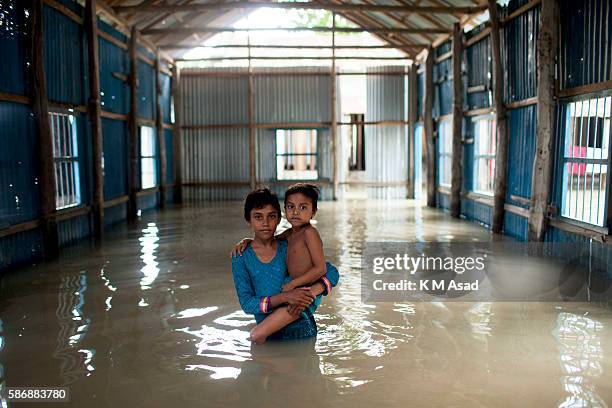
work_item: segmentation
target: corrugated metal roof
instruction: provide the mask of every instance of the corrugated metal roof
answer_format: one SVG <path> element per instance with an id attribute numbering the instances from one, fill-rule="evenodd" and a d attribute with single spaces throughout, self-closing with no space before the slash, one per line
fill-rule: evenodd
<path id="1" fill-rule="evenodd" d="M 353 11 L 336 13 L 361 26 L 366 27 L 391 28 L 437 29 L 451 30 L 454 23 L 459 21 L 464 15 L 460 13 L 447 13 L 379 11 Z M 254 9 L 231 9 L 225 10 L 190 11 L 173 13 L 167 12 L 153 14 L 149 12 L 133 12 L 125 15 L 140 29 L 181 27 L 228 26 L 244 17 Z M 380 0 L 342 0 L 334 4 L 401 6 L 412 5 L 427 7 L 453 6 L 458 7 L 477 7 L 480 2 L 473 0 L 424 0 L 418 1 Z M 408 43 L 431 43 L 445 34 L 423 33 L 399 33 L 394 35 L 382 34 L 376 36 L 391 44 L 400 47 Z M 151 40 L 155 42 L 164 42 L 178 44 L 198 44 L 213 36 L 213 32 L 199 35 L 175 34 L 151 35 Z M 164 5 L 192 5 L 212 3 L 214 1 L 190 0 L 167 0 Z M 132 6 L 142 4 L 137 0 L 106 0 L 113 6 Z M 171 53 L 176 57 L 181 58 L 186 52 L 176 50 Z"/>

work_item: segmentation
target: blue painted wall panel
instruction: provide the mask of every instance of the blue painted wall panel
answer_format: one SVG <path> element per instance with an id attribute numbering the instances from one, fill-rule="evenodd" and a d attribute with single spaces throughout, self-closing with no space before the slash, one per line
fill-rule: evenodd
<path id="1" fill-rule="evenodd" d="M 91 232 L 90 214 L 86 214 L 58 222 L 58 233 L 60 246 L 63 247 L 73 244 L 80 239 L 88 236 Z"/>
<path id="2" fill-rule="evenodd" d="M 506 199 L 509 203 L 520 206 L 528 207 L 520 203 L 511 199 L 511 195 L 529 199 L 531 198 L 531 189 L 533 165 L 535 154 L 536 126 L 536 105 L 508 110 L 509 152 L 507 194 Z"/>
<path id="3" fill-rule="evenodd" d="M 138 59 L 137 67 L 138 65 L 138 90 L 137 94 L 138 100 L 138 117 L 143 118 L 154 120 L 156 112 L 155 101 L 155 71 L 153 67 Z"/>
<path id="4" fill-rule="evenodd" d="M 484 108 L 491 106 L 491 60 L 490 37 L 486 37 L 470 46 L 465 49 L 465 58 L 467 66 L 467 82 L 465 87 L 466 100 L 465 104 L 468 110 Z M 467 93 L 467 87 L 485 86 L 487 90 L 478 92 Z"/>
<path id="5" fill-rule="evenodd" d="M 174 181 L 173 156 L 173 132 L 169 129 L 165 129 L 164 133 L 166 152 L 166 183 L 171 185 Z"/>
<path id="6" fill-rule="evenodd" d="M 528 226 L 528 222 L 527 218 L 509 212 L 505 212 L 504 217 L 504 234 L 511 236 L 521 241 L 527 241 Z"/>
<path id="7" fill-rule="evenodd" d="M 42 236 L 39 229 L 32 230 L 0 238 L 0 271 L 7 268 L 26 264 L 38 259 L 42 256 Z"/>
<path id="8" fill-rule="evenodd" d="M 127 194 L 128 155 L 127 134 L 127 129 L 126 122 L 104 118 L 102 121 L 103 139 L 104 161 L 104 194 L 105 200 L 107 200 Z"/>
<path id="9" fill-rule="evenodd" d="M 118 204 L 110 207 L 105 208 L 104 213 L 104 223 L 106 227 L 110 226 L 126 219 L 127 217 L 127 203 Z"/>
<path id="10" fill-rule="evenodd" d="M 127 53 L 122 49 L 114 44 L 100 37 L 99 41 L 100 77 L 101 105 L 103 110 L 116 113 L 127 114 L 129 111 L 129 87 L 127 83 L 112 74 L 117 73 L 129 76 L 129 65 Z"/>
<path id="11" fill-rule="evenodd" d="M 29 30 L 28 20 L 26 18 L 23 3 L 16 0 L 0 1 L 0 60 L 4 62 L 0 64 L 0 92 L 14 93 L 24 95 L 26 94 L 28 89 L 27 85 L 26 64 L 29 57 L 27 52 L 29 45 L 26 34 Z"/>
<path id="12" fill-rule="evenodd" d="M 535 96 L 537 91 L 536 59 L 537 51 L 536 47 L 539 30 L 540 5 L 525 13 L 511 20 L 503 28 L 501 50 L 504 69 L 504 98 L 506 102 L 518 101 Z M 522 0 L 519 2 L 511 1 L 506 12 L 510 13 L 515 9 L 526 3 Z"/>
<path id="13" fill-rule="evenodd" d="M 39 171 L 36 150 L 37 138 L 35 132 L 34 123 L 29 106 L 25 105 L 6 102 L 0 102 L 0 154 L 0 228 L 31 220 L 36 219 L 39 211 L 38 176 Z"/>
<path id="14" fill-rule="evenodd" d="M 581 1 L 565 0 L 559 0 L 561 26 L 560 27 L 560 88 L 563 89 L 612 80 L 612 29 L 612 3 L 608 0 L 585 0 Z"/>
<path id="15" fill-rule="evenodd" d="M 54 9 L 44 5 L 43 17 L 44 41 L 44 55 L 46 79 L 48 96 L 50 101 L 75 104 L 85 104 L 87 99 L 87 63 L 83 27 Z"/>

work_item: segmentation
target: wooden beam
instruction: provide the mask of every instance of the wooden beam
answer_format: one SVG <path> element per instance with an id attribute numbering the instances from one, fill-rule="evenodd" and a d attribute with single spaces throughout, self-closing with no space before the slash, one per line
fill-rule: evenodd
<path id="1" fill-rule="evenodd" d="M 128 183 L 129 189 L 128 214 L 128 220 L 133 220 L 137 218 L 137 194 L 139 182 L 138 173 L 139 164 L 138 159 L 138 123 L 137 118 L 138 102 L 137 98 L 138 76 L 137 42 L 138 32 L 136 28 L 132 27 L 129 45 L 130 75 L 130 109 L 128 118 L 129 140 L 129 175 Z"/>
<path id="2" fill-rule="evenodd" d="M 161 49 L 190 50 L 197 48 L 226 49 L 247 49 L 249 45 L 242 45 L 224 44 L 209 46 L 201 44 L 180 45 L 178 44 L 164 44 L 159 46 Z M 331 50 L 332 46 L 320 45 L 290 45 L 278 44 L 276 45 L 251 45 L 250 49 L 308 49 L 327 50 Z M 386 44 L 387 45 L 345 45 L 341 46 L 337 45 L 335 48 L 336 50 L 345 49 L 369 49 L 398 49 L 398 46 Z M 415 49 L 420 49 L 428 45 L 424 43 L 414 43 L 414 44 L 409 45 Z"/>
<path id="3" fill-rule="evenodd" d="M 503 227 L 504 215 L 504 209 L 507 181 L 508 155 L 508 134 L 507 117 L 505 107 L 503 100 L 503 72 L 501 56 L 500 39 L 500 25 L 496 0 L 488 0 L 488 4 L 491 27 L 491 48 L 493 65 L 493 106 L 496 117 L 496 124 L 497 136 L 495 166 L 494 189 L 494 201 L 491 230 L 496 233 L 501 233 Z"/>
<path id="4" fill-rule="evenodd" d="M 53 258 L 59 254 L 59 243 L 56 216 L 56 199 L 55 172 L 53 156 L 53 143 L 49 117 L 49 111 L 43 53 L 44 47 L 43 15 L 43 7 L 42 0 L 32 0 L 31 15 L 31 27 L 32 73 L 32 108 L 36 123 L 38 136 L 37 149 L 39 164 L 40 223 L 43 239 L 43 254 L 45 258 Z"/>
<path id="5" fill-rule="evenodd" d="M 266 56 L 257 56 L 249 58 L 252 60 L 321 60 L 331 60 L 333 57 L 325 56 L 283 56 L 276 57 Z M 355 56 L 343 56 L 341 57 L 336 57 L 335 60 L 383 60 L 408 61 L 412 59 L 408 57 L 377 57 Z M 242 60 L 248 60 L 248 57 L 215 57 L 211 58 L 191 59 L 176 59 L 177 62 L 221 61 Z"/>
<path id="6" fill-rule="evenodd" d="M 163 120 L 163 113 L 161 101 L 162 97 L 161 72 L 161 57 L 159 51 L 156 56 L 155 65 L 156 79 L 156 129 L 159 152 L 160 180 L 159 184 L 160 188 L 160 207 L 161 209 L 165 208 L 167 196 L 166 186 L 167 170 L 167 162 Z"/>
<path id="7" fill-rule="evenodd" d="M 73 21 L 78 24 L 83 24 L 83 18 L 78 14 L 73 11 L 69 8 L 55 0 L 43 0 L 45 5 L 50 7 L 63 14 L 69 18 Z"/>
<path id="8" fill-rule="evenodd" d="M 426 145 L 427 159 L 427 205 L 430 207 L 436 207 L 436 164 L 433 122 L 433 114 L 432 116 L 434 91 L 433 84 L 433 74 L 434 56 L 433 47 L 429 46 L 425 63 L 425 88 L 423 106 L 423 127 Z"/>
<path id="9" fill-rule="evenodd" d="M 338 195 L 338 182 L 337 143 L 337 98 L 336 53 L 336 30 L 335 32 L 336 24 L 336 14 L 332 12 L 332 51 L 331 78 L 330 76 L 331 86 L 331 144 L 332 166 L 332 179 L 333 183 L 332 194 L 332 199 L 337 201 Z"/>
<path id="10" fill-rule="evenodd" d="M 194 34 L 222 33 L 227 32 L 267 31 L 280 31 L 299 32 L 301 31 L 331 33 L 332 28 L 326 27 L 290 27 L 286 28 L 270 27 L 265 28 L 261 27 L 255 28 L 216 27 L 198 27 L 196 28 L 152 28 L 142 32 L 143 35 L 181 34 L 189 35 Z M 346 28 L 346 27 L 336 29 L 337 32 L 348 33 L 357 33 L 366 32 L 373 33 L 418 34 L 431 34 L 448 33 L 449 29 L 431 28 L 392 28 L 370 27 Z M 294 3 L 276 3 L 279 4 L 296 4 Z"/>
<path id="11" fill-rule="evenodd" d="M 409 168 L 408 183 L 408 198 L 415 199 L 415 166 L 420 166 L 422 163 L 415 163 L 415 130 L 418 119 L 417 104 L 418 106 L 418 79 L 417 72 L 418 66 L 413 62 L 409 72 L 409 122 L 408 143 L 409 157 L 408 164 Z"/>
<path id="12" fill-rule="evenodd" d="M 392 34 L 380 33 L 373 33 L 373 36 L 389 44 L 393 45 L 397 45 L 397 49 L 402 51 L 411 56 L 412 49 L 408 47 L 407 49 L 402 46 L 408 42 L 403 38 L 398 38 Z M 352 22 L 358 26 L 364 26 L 369 24 L 363 20 L 364 14 L 362 13 L 342 13 L 343 17 L 348 20 Z M 336 4 L 341 4 L 340 1 L 342 0 L 331 0 L 331 3 Z M 377 22 L 374 26 L 380 27 L 384 27 L 383 23 Z M 322 3 L 322 0 L 315 0 L 319 3 Z"/>
<path id="13" fill-rule="evenodd" d="M 610 90 L 612 89 L 612 80 L 571 88 L 559 90 L 559 97 L 568 97 L 587 94 L 600 92 Z"/>
<path id="14" fill-rule="evenodd" d="M 99 68 L 98 35 L 97 25 L 96 4 L 95 0 L 86 0 L 85 9 L 85 27 L 87 35 L 87 44 L 89 71 L 89 95 L 88 114 L 90 122 L 92 135 L 93 169 L 93 199 L 91 204 L 93 221 L 93 234 L 96 239 L 102 238 L 104 226 L 104 180 L 102 166 L 103 145 L 101 119 L 101 106 Z"/>
<path id="15" fill-rule="evenodd" d="M 490 27 L 487 27 L 484 29 L 479 33 L 470 38 L 464 43 L 464 47 L 467 48 L 476 43 L 486 38 L 490 35 L 491 29 Z"/>
<path id="16" fill-rule="evenodd" d="M 453 27 L 452 57 L 453 69 L 453 111 L 452 156 L 452 167 L 450 197 L 450 213 L 452 217 L 459 218 L 461 210 L 460 198 L 463 168 L 462 164 L 463 162 L 462 127 L 463 121 L 463 81 L 461 73 L 463 45 L 462 30 L 459 23 L 455 23 Z"/>
<path id="17" fill-rule="evenodd" d="M 0 92 L 0 101 L 13 102 L 23 104 L 28 104 L 28 106 L 31 102 L 31 99 L 27 96 L 9 93 L 6 93 Z"/>
<path id="18" fill-rule="evenodd" d="M 213 10 L 250 9 L 263 7 L 271 8 L 313 10 L 327 10 L 337 12 L 374 12 L 393 13 L 452 14 L 472 14 L 482 12 L 485 8 L 482 6 L 425 6 L 403 5 L 355 4 L 335 4 L 308 2 L 258 2 L 238 1 L 236 2 L 224 3 L 214 2 L 203 4 L 189 4 L 177 5 L 165 4 L 155 5 L 151 4 L 147 5 L 119 6 L 114 8 L 115 12 L 122 13 L 133 11 L 140 13 L 166 13 L 189 12 L 203 12 Z"/>
<path id="19" fill-rule="evenodd" d="M 504 25 L 506 24 L 513 19 L 525 13 L 533 8 L 537 6 L 541 3 L 541 0 L 532 0 L 519 8 L 513 12 L 504 19 L 502 23 Z"/>
<path id="20" fill-rule="evenodd" d="M 172 86 L 172 99 L 174 107 L 173 143 L 173 180 L 174 184 L 173 197 L 174 202 L 178 204 L 182 204 L 182 146 L 183 146 L 181 133 L 182 117 L 182 98 L 180 89 L 181 73 L 180 69 L 176 65 L 173 67 Z"/>
<path id="21" fill-rule="evenodd" d="M 555 119 L 555 67 L 556 51 L 559 35 L 559 12 L 557 0 L 542 0 L 542 6 L 540 14 L 539 35 L 537 42 L 537 88 L 538 94 L 536 134 L 536 149 L 532 175 L 532 193 L 528 224 L 528 237 L 530 241 L 543 241 L 547 227 L 547 213 L 554 155 L 551 154 Z"/>
<path id="22" fill-rule="evenodd" d="M 285 71 L 263 72 L 254 70 L 253 75 L 255 77 L 278 76 L 292 76 L 296 77 L 305 76 L 331 76 L 330 71 L 312 72 L 314 71 Z M 244 77 L 248 76 L 248 72 L 211 71 L 205 72 L 199 71 L 195 72 L 188 69 L 184 72 L 180 72 L 183 77 L 224 77 L 228 78 L 235 77 Z M 406 74 L 402 72 L 337 72 L 337 76 L 403 76 Z"/>

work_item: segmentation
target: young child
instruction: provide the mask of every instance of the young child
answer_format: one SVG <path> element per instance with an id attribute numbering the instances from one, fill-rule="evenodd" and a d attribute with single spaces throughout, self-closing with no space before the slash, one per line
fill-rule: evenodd
<path id="1" fill-rule="evenodd" d="M 286 264 L 291 280 L 283 285 L 283 293 L 308 285 L 313 285 L 310 292 L 318 298 L 308 307 L 308 311 L 311 315 L 320 303 L 320 293 L 331 291 L 332 283 L 325 275 L 326 271 L 334 275 L 337 282 L 337 270 L 331 265 L 325 262 L 322 242 L 319 233 L 310 223 L 316 213 L 319 191 L 317 187 L 311 184 L 300 183 L 290 186 L 285 195 L 285 214 L 292 227 L 275 238 L 287 241 L 287 249 Z M 297 304 L 290 304 L 285 308 L 281 308 L 274 312 L 251 331 L 251 339 L 256 342 L 263 342 L 270 335 L 298 318 L 305 309 L 303 305 Z M 242 253 L 253 240 L 245 239 L 234 247 L 233 255 Z"/>

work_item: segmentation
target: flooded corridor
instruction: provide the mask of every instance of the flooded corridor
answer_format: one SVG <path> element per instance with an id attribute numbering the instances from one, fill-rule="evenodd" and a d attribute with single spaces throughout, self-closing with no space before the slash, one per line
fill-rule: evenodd
<path id="1" fill-rule="evenodd" d="M 250 234 L 239 202 L 205 204 L 144 213 L 137 223 L 110 229 L 100 247 L 88 242 L 66 249 L 57 261 L 11 271 L 0 282 L 0 382 L 7 386 L 65 386 L 70 388 L 70 403 L 55 406 L 119 407 L 182 407 L 295 406 L 299 407 L 434 406 L 500 407 L 505 406 L 606 406 L 612 404 L 612 315 L 609 310 L 589 303 L 495 303 L 362 303 L 360 288 L 361 252 L 365 241 L 416 241 L 468 242 L 510 238 L 491 235 L 488 230 L 470 222 L 453 219 L 441 211 L 418 207 L 414 201 L 370 201 L 320 202 L 317 220 L 328 260 L 339 267 L 341 282 L 316 312 L 319 334 L 315 341 L 274 342 L 252 347 L 247 338 L 255 319 L 241 312 L 234 290 L 229 253 L 233 243 Z M 29 406 L 4 401 L 1 406 Z"/>

